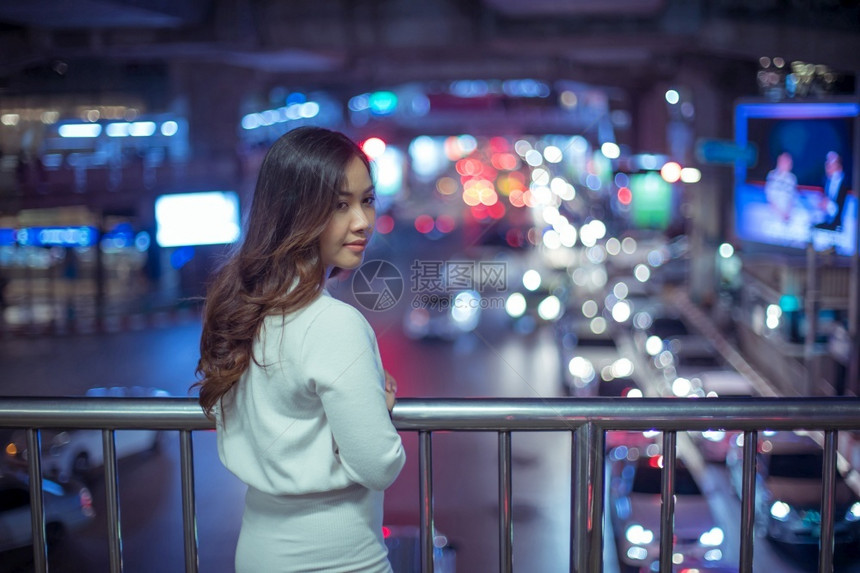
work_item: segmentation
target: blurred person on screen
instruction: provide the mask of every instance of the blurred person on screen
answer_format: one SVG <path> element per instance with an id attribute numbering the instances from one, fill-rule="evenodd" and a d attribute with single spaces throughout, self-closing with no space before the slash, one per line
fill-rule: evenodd
<path id="1" fill-rule="evenodd" d="M 797 178 L 793 172 L 793 158 L 789 152 L 782 152 L 777 156 L 775 168 L 767 174 L 764 190 L 767 201 L 783 222 L 789 221 L 796 200 L 797 190 Z"/>
<path id="2" fill-rule="evenodd" d="M 835 230 L 841 227 L 843 211 L 848 188 L 843 169 L 841 156 L 836 152 L 832 150 L 826 154 L 824 167 L 825 175 L 823 194 L 820 204 L 825 214 L 824 220 L 815 227 L 826 230 Z"/>

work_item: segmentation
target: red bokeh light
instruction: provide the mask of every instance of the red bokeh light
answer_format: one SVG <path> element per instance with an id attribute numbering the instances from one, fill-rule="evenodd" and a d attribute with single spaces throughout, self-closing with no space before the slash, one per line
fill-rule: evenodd
<path id="1" fill-rule="evenodd" d="M 431 216 L 424 214 L 418 216 L 415 220 L 414 225 L 417 231 L 423 234 L 428 233 L 433 230 L 435 224 L 433 219 Z"/>
<path id="2" fill-rule="evenodd" d="M 374 228 L 376 232 L 383 234 L 388 234 L 393 230 L 394 226 L 394 219 L 389 215 L 385 214 L 378 217 L 375 224 Z"/>
<path id="3" fill-rule="evenodd" d="M 486 206 L 482 204 L 471 206 L 470 210 L 473 217 L 478 220 L 484 220 L 490 216 L 488 210 Z"/>
<path id="4" fill-rule="evenodd" d="M 436 229 L 443 233 L 449 233 L 455 228 L 456 224 L 454 220 L 451 216 L 447 215 L 440 215 L 435 222 Z"/>
<path id="5" fill-rule="evenodd" d="M 520 230 L 511 228 L 507 232 L 505 238 L 508 245 L 512 247 L 517 248 L 522 247 L 524 243 L 524 238 L 522 233 Z"/>
<path id="6" fill-rule="evenodd" d="M 632 201 L 632 193 L 630 189 L 626 187 L 622 187 L 618 189 L 617 196 L 619 202 L 624 205 L 629 205 Z"/>
<path id="7" fill-rule="evenodd" d="M 489 144 L 492 151 L 497 153 L 502 152 L 508 151 L 510 146 L 508 140 L 502 137 L 497 136 L 490 139 Z"/>
<path id="8" fill-rule="evenodd" d="M 505 208 L 503 202 L 497 201 L 492 204 L 487 206 L 487 214 L 494 219 L 500 219 L 504 216 L 505 212 Z"/>

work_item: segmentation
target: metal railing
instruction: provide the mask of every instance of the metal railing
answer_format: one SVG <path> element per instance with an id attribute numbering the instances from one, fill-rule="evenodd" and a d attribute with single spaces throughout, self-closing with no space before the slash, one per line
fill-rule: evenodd
<path id="1" fill-rule="evenodd" d="M 755 512 L 755 473 L 757 433 L 763 430 L 797 430 L 820 431 L 823 435 L 823 473 L 819 573 L 833 572 L 836 474 L 837 470 L 837 431 L 860 430 L 860 398 L 723 398 L 688 400 L 665 398 L 443 399 L 402 399 L 395 408 L 393 418 L 399 431 L 417 431 L 419 438 L 420 541 L 422 573 L 433 572 L 433 520 L 432 433 L 436 431 L 486 431 L 498 433 L 500 571 L 507 573 L 513 570 L 511 433 L 526 431 L 568 431 L 572 433 L 571 530 L 570 570 L 579 573 L 602 572 L 605 432 L 613 430 L 655 430 L 663 432 L 663 457 L 659 571 L 672 572 L 674 495 L 677 431 L 717 429 L 740 431 L 744 434 L 739 568 L 742 573 L 752 573 Z M 0 427 L 26 428 L 29 452 L 40 452 L 40 429 L 57 428 L 102 429 L 110 569 L 114 573 L 122 570 L 115 430 L 132 429 L 174 430 L 179 432 L 186 572 L 198 572 L 197 533 L 191 431 L 214 429 L 193 398 L 0 398 Z M 42 490 L 40 456 L 28 456 L 35 572 L 47 571 L 47 551 Z"/>

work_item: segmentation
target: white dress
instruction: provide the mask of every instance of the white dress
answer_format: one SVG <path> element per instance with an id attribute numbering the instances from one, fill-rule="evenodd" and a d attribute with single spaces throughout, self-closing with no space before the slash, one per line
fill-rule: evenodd
<path id="1" fill-rule="evenodd" d="M 400 438 L 389 418 L 384 399 L 384 374 L 373 329 L 356 309 L 323 293 L 307 307 L 286 317 L 267 317 L 254 348 L 255 360 L 216 410 L 219 457 L 224 465 L 249 486 L 236 555 L 237 573 L 286 573 L 313 571 L 382 573 L 391 571 L 382 537 L 383 492 L 395 479 L 406 461 Z"/>

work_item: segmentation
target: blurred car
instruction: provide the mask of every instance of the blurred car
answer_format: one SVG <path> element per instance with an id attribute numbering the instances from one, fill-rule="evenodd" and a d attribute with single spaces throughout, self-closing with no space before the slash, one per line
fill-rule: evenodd
<path id="1" fill-rule="evenodd" d="M 629 450 L 635 448 L 644 456 L 648 450 L 649 446 L 654 446 L 658 448 L 654 453 L 660 451 L 656 439 L 663 434 L 655 431 L 608 430 L 605 437 L 605 448 L 607 452 L 614 451 L 613 456 L 617 459 L 626 458 Z M 597 395 L 601 397 L 636 398 L 643 397 L 643 393 L 636 381 L 628 376 L 624 376 L 607 380 L 601 380 L 597 385 Z"/>
<path id="2" fill-rule="evenodd" d="M 636 314 L 633 319 L 634 329 L 633 339 L 637 350 L 649 357 L 656 370 L 664 373 L 668 378 L 673 379 L 682 369 L 690 368 L 702 369 L 721 365 L 721 361 L 711 341 L 706 337 L 689 329 L 686 322 L 679 316 L 669 311 L 654 313 L 646 310 Z"/>
<path id="3" fill-rule="evenodd" d="M 565 313 L 567 301 L 570 295 L 571 284 L 570 277 L 566 271 L 529 268 L 523 272 L 519 280 L 509 283 L 512 292 L 505 301 L 505 310 L 515 329 L 521 332 L 531 332 L 538 324 L 552 323 L 560 319 Z"/>
<path id="4" fill-rule="evenodd" d="M 479 324 L 482 305 L 482 296 L 475 290 L 462 290 L 450 293 L 446 292 L 423 293 L 416 295 L 412 302 L 412 308 L 404 315 L 403 330 L 408 337 L 416 340 L 428 339 L 454 340 L 463 334 L 473 331 Z"/>
<path id="5" fill-rule="evenodd" d="M 91 429 L 43 429 L 41 433 L 42 463 L 43 475 L 61 482 L 67 482 L 73 479 L 84 481 L 89 479 L 93 470 L 103 465 L 103 446 L 101 430 Z M 116 430 L 115 435 L 116 455 L 118 460 L 122 458 L 145 452 L 157 451 L 160 441 L 160 432 L 153 430 Z M 165 397 L 170 396 L 166 391 L 150 387 L 134 386 L 132 387 L 99 387 L 88 390 L 85 395 L 89 397 Z M 26 467 L 28 458 L 26 434 L 22 429 L 12 433 L 9 443 L 5 447 L 6 461 L 14 467 Z"/>
<path id="6" fill-rule="evenodd" d="M 743 375 L 734 370 L 728 369 L 710 370 L 692 375 L 689 379 L 690 391 L 689 395 L 701 397 L 716 397 L 739 398 L 758 396 L 759 394 L 750 380 Z M 710 430 L 689 432 L 706 461 L 724 463 L 731 441 L 735 439 L 739 432 L 719 429 L 708 429 Z"/>
<path id="7" fill-rule="evenodd" d="M 662 455 L 644 456 L 619 462 L 623 467 L 620 472 L 612 472 L 609 492 L 611 517 L 620 561 L 628 568 L 649 570 L 654 561 L 659 561 L 661 500 Z M 722 528 L 718 526 L 705 496 L 690 471 L 679 458 L 675 471 L 675 499 L 673 556 L 677 559 L 676 564 L 719 563 L 723 558 L 724 540 L 725 536 Z"/>
<path id="8" fill-rule="evenodd" d="M 794 545 L 818 545 L 820 536 L 822 484 L 823 450 L 811 437 L 790 432 L 766 432 L 761 434 L 757 448 L 756 479 L 756 525 L 768 539 Z M 837 469 L 836 479 L 834 536 L 837 547 L 853 550 L 860 541 L 860 499 L 851 489 Z M 731 482 L 737 494 L 741 497 L 743 458 L 743 437 L 741 433 L 731 444 L 726 460 Z"/>
<path id="9" fill-rule="evenodd" d="M 565 392 L 572 396 L 599 396 L 598 386 L 604 381 L 619 377 L 625 377 L 632 374 L 632 362 L 622 359 L 614 338 L 610 332 L 605 330 L 592 331 L 588 322 L 581 319 L 573 321 L 564 316 L 557 327 L 561 362 L 564 369 L 562 378 Z"/>
<path id="10" fill-rule="evenodd" d="M 66 534 L 87 524 L 94 516 L 91 493 L 87 488 L 76 484 L 61 484 L 45 479 L 43 483 L 43 491 L 46 541 L 52 545 L 58 543 Z M 19 474 L 4 472 L 0 477 L 0 552 L 32 545 L 32 531 L 29 484 L 26 474 Z"/>

